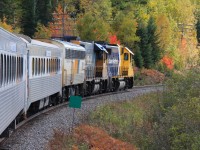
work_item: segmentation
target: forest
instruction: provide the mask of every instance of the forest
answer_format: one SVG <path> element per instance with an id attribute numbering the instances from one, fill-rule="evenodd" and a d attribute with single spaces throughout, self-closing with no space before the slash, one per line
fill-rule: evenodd
<path id="1" fill-rule="evenodd" d="M 34 38 L 48 38 L 66 36 L 76 36 L 80 39 L 86 41 L 105 41 L 114 44 L 120 43 L 130 48 L 135 53 L 134 58 L 135 65 L 139 68 L 153 68 L 163 72 L 167 70 L 169 71 L 174 69 L 178 70 L 187 69 L 199 65 L 199 56 L 198 41 L 200 41 L 200 0 L 122 0 L 43 0 L 0 0 L 0 26 L 12 32 L 24 34 Z"/>

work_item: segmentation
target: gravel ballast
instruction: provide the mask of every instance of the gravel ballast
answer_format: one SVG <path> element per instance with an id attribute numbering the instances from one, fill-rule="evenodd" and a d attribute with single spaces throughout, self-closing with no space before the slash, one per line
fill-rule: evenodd
<path id="1" fill-rule="evenodd" d="M 68 107 L 69 106 L 63 106 L 57 109 L 41 115 L 41 116 L 31 121 L 26 124 L 21 128 L 15 131 L 13 134 L 2 146 L 3 147 L 10 150 L 40 150 L 47 149 L 48 141 L 53 137 L 54 131 L 55 130 L 60 130 L 67 133 L 72 125 L 72 119 L 73 109 Z M 121 93 L 112 95 L 102 96 L 100 95 L 96 97 L 83 102 L 82 105 L 81 109 L 76 109 L 75 114 L 75 124 L 76 124 L 80 123 L 82 119 L 86 115 L 91 111 L 98 107 L 106 104 L 109 103 L 117 102 L 127 100 L 131 100 L 135 97 L 142 94 L 147 93 L 154 91 L 163 90 L 163 87 L 146 87 L 148 88 L 132 89 L 131 88 L 130 92 Z"/>

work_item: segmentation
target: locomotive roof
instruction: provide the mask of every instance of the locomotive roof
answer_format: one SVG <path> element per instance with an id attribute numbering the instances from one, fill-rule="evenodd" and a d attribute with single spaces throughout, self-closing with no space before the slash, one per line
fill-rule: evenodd
<path id="1" fill-rule="evenodd" d="M 85 51 L 85 47 L 84 49 L 82 46 L 68 42 L 65 41 L 55 40 L 63 44 L 66 49 L 70 49 L 74 50 Z"/>
<path id="2" fill-rule="evenodd" d="M 129 48 L 125 47 L 133 56 L 134 54 Z"/>
<path id="3" fill-rule="evenodd" d="M 110 45 L 106 44 L 106 46 L 105 44 L 106 48 L 119 48 L 121 46 L 117 45 L 112 45 L 108 44 Z"/>

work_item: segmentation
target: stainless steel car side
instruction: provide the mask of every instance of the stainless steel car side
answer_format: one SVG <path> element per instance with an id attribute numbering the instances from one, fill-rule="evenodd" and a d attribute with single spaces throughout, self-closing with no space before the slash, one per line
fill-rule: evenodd
<path id="1" fill-rule="evenodd" d="M 24 111 L 26 100 L 26 87 L 27 57 L 27 52 L 26 43 L 18 37 L 8 32 L 2 28 L 0 28 L 0 135 L 4 136 L 8 136 L 7 127 L 10 126 L 10 127 L 15 128 L 16 122 L 15 118 L 21 113 L 25 112 Z"/>

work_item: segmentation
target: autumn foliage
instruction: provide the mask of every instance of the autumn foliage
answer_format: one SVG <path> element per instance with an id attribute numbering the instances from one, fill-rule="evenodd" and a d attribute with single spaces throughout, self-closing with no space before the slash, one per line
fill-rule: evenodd
<path id="1" fill-rule="evenodd" d="M 4 16 L 4 18 L 1 22 L 0 20 L 0 27 L 1 27 L 11 32 L 13 31 L 13 30 L 12 26 L 7 24 L 6 21 L 7 20 Z"/>
<path id="2" fill-rule="evenodd" d="M 164 56 L 161 61 L 168 69 L 172 70 L 174 67 L 174 63 L 172 58 L 168 56 Z"/>
<path id="3" fill-rule="evenodd" d="M 56 9 L 54 13 L 53 14 L 53 18 L 54 22 L 50 23 L 50 26 L 52 33 L 53 38 L 55 35 L 55 37 L 60 36 L 62 35 L 62 31 L 61 29 L 62 25 L 62 21 L 61 16 L 62 18 L 61 14 L 63 14 L 63 9 L 61 5 L 59 4 Z"/>
<path id="4" fill-rule="evenodd" d="M 147 76 L 152 80 L 150 81 L 154 81 L 156 83 L 160 83 L 164 81 L 165 77 L 166 76 L 162 73 L 156 70 L 152 69 L 142 69 L 141 72 L 141 76 Z"/>
<path id="5" fill-rule="evenodd" d="M 49 149 L 53 150 L 62 149 L 67 149 L 78 150 L 81 144 L 86 143 L 83 145 L 86 145 L 89 149 L 94 150 L 136 150 L 136 147 L 130 144 L 111 137 L 106 132 L 101 129 L 96 127 L 83 124 L 75 128 L 75 129 L 70 138 L 69 135 L 66 135 L 60 132 L 55 132 L 54 135 L 54 139 L 51 140 L 49 144 Z M 67 143 L 71 140 L 73 141 L 71 143 Z"/>
<path id="6" fill-rule="evenodd" d="M 47 39 L 51 38 L 52 33 L 50 28 L 43 25 L 39 23 L 38 22 L 37 26 L 36 30 L 38 31 L 36 33 L 35 31 L 34 38 L 40 38 Z"/>
<path id="7" fill-rule="evenodd" d="M 60 37 L 67 35 L 73 35 L 74 33 L 74 28 L 75 24 L 74 20 L 72 20 L 67 12 L 63 12 L 63 8 L 60 3 L 59 5 L 58 3 L 58 7 L 57 5 L 56 9 L 53 14 L 53 22 L 50 23 L 50 28 L 52 33 L 52 37 Z"/>
<path id="8" fill-rule="evenodd" d="M 92 148 L 93 149 L 98 150 L 96 149 L 109 150 L 115 150 L 119 149 L 132 150 L 136 150 L 136 148 L 132 145 L 121 141 L 113 138 L 109 136 L 106 132 L 96 127 L 91 126 L 87 125 L 82 125 L 75 129 L 75 137 L 79 140 L 81 140 L 87 142 Z"/>
<path id="9" fill-rule="evenodd" d="M 120 40 L 118 40 L 116 35 L 111 35 L 109 38 L 110 45 L 111 44 L 120 44 Z"/>

